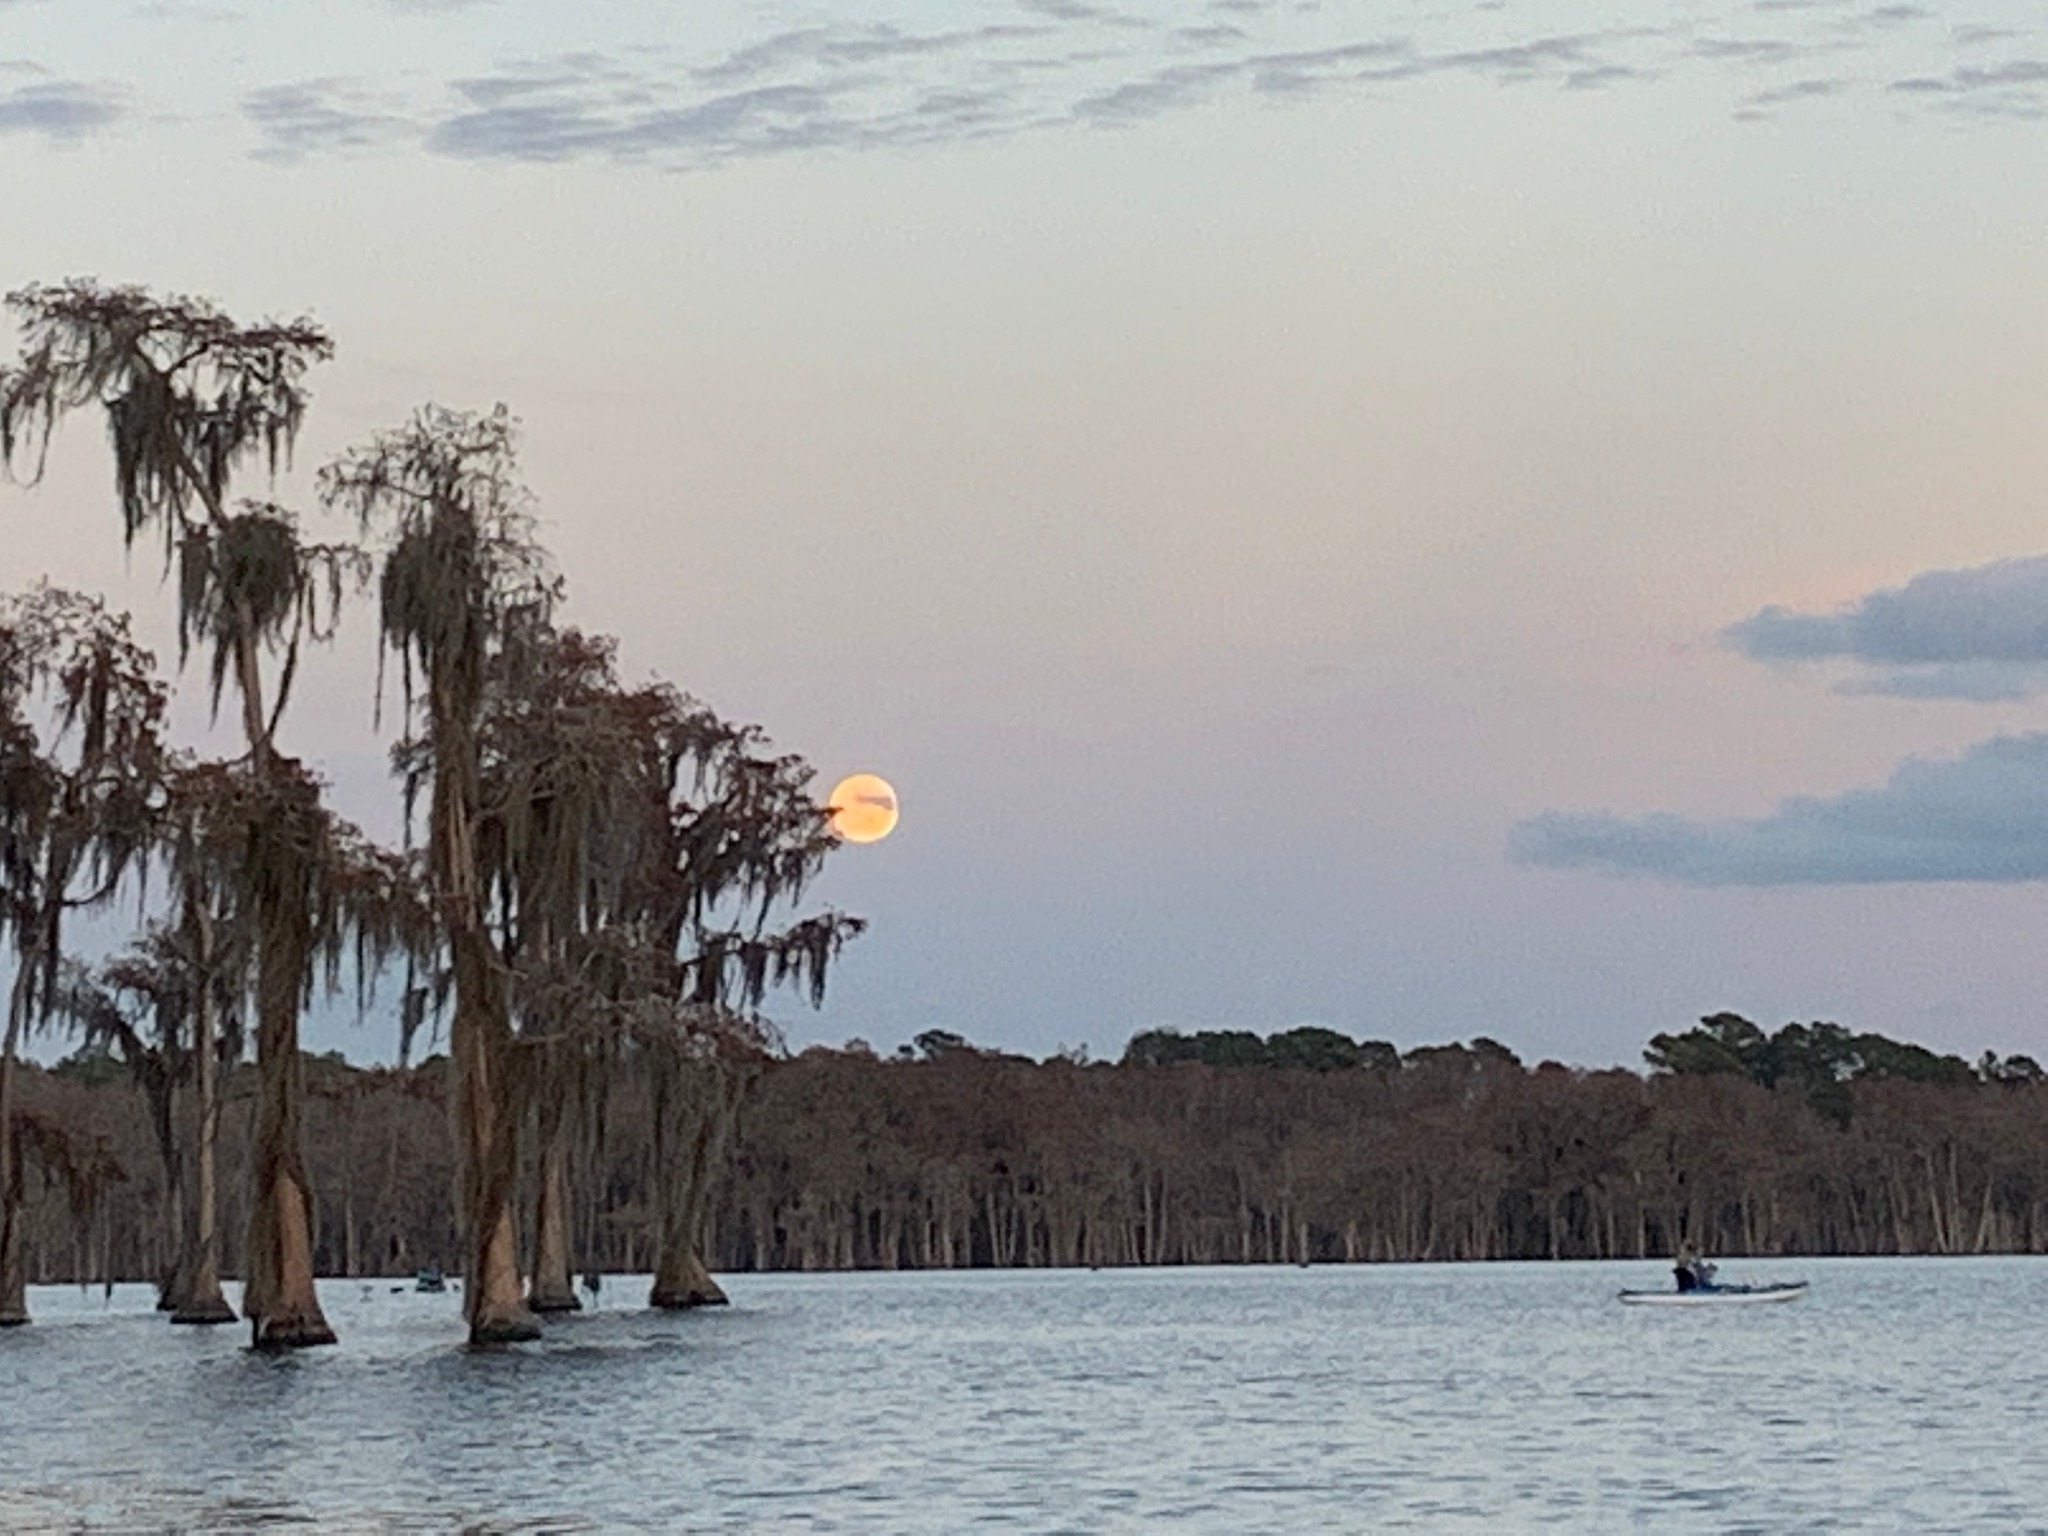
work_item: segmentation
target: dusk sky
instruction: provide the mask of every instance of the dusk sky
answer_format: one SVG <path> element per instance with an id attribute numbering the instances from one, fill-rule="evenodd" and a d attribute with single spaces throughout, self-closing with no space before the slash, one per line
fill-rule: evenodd
<path id="1" fill-rule="evenodd" d="M 1635 1064 L 1646 1037 L 1728 1008 L 1766 1025 L 1823 1018 L 1966 1053 L 2048 1046 L 2048 12 L 2024 3 L 1340 3 L 1336 0 L 838 0 L 829 4 L 0 0 L 0 285 L 84 275 L 212 296 L 239 317 L 311 313 L 337 336 L 284 499 L 308 506 L 313 468 L 423 402 L 513 408 L 573 622 L 618 635 L 628 678 L 660 673 L 836 776 L 871 768 L 897 784 L 904 818 L 885 843 L 841 851 L 816 894 L 870 919 L 818 1014 L 777 1006 L 792 1041 L 897 1043 L 934 1026 L 1035 1055 L 1077 1043 L 1113 1055 L 1136 1028 L 1327 1026 L 1404 1045 L 1491 1034 L 1533 1059 Z M 124 564 L 101 431 L 74 421 L 41 487 L 0 486 L 0 586 L 52 579 L 113 594 L 169 659 L 170 596 L 147 553 Z M 332 779 L 340 808 L 387 836 L 399 826 L 373 718 L 369 605 L 308 676 L 285 737 Z M 392 1029 L 324 1021 L 310 1043 L 388 1056 Z"/>

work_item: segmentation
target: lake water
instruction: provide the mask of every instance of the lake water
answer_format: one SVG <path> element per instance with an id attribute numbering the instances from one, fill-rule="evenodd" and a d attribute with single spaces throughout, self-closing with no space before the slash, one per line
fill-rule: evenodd
<path id="1" fill-rule="evenodd" d="M 1731 1261 L 1723 1278 L 1811 1277 L 1813 1294 L 1790 1306 L 1686 1310 L 1618 1306 L 1618 1287 L 1669 1283 L 1661 1264 L 1541 1264 L 733 1277 L 732 1308 L 667 1317 L 638 1309 L 645 1281 L 608 1280 L 599 1311 L 552 1325 L 545 1343 L 492 1354 L 460 1349 L 459 1298 L 332 1281 L 322 1294 L 341 1346 L 281 1360 L 247 1352 L 242 1329 L 176 1330 L 151 1313 L 146 1288 L 32 1290 L 35 1325 L 0 1336 L 0 1528 L 38 1530 L 399 1529 L 930 1532 L 1432 1530 L 2048 1529 L 2047 1260 Z"/>

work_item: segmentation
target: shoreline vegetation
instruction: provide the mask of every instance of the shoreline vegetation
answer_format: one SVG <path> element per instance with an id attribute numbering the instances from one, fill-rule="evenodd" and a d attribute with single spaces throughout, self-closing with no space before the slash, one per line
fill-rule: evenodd
<path id="1" fill-rule="evenodd" d="M 1072 1053 L 1041 1062 L 980 1048 L 937 1030 L 890 1058 L 854 1042 L 765 1063 L 722 1127 L 728 1152 L 702 1196 L 699 1250 L 709 1270 L 746 1271 L 1662 1257 L 1684 1240 L 1721 1255 L 1999 1254 L 2048 1252 L 2048 1084 L 2028 1057 L 1963 1059 L 1827 1024 L 1792 1024 L 1770 1035 L 1731 1013 L 1649 1043 L 1646 1073 L 1526 1064 L 1494 1040 L 1399 1050 L 1328 1031 L 1140 1033 L 1115 1064 Z M 305 1059 L 304 1151 L 313 1194 L 312 1259 L 325 1276 L 401 1276 L 459 1253 L 448 1192 L 457 1174 L 447 1132 L 453 1074 L 445 1057 L 404 1069 L 355 1067 L 331 1055 Z M 172 1257 L 175 1208 L 150 1139 L 143 1093 L 115 1052 L 100 1046 L 22 1075 L 23 1108 L 65 1123 L 96 1158 L 94 1199 L 75 1205 L 60 1180 L 43 1180 L 25 1211 L 25 1269 L 40 1283 L 160 1279 Z M 565 1236 L 576 1272 L 640 1272 L 654 1267 L 662 1230 L 655 1078 L 625 1058 L 560 1169 L 572 1220 Z M 259 1091 L 246 1065 L 227 1084 L 222 1152 L 238 1156 Z M 543 1173 L 530 1135 L 513 1183 L 530 1192 Z M 244 1192 L 223 1187 L 223 1231 L 237 1233 Z M 532 1252 L 533 1221 L 522 1219 L 518 1251 Z M 229 1243 L 223 1272 L 238 1273 L 242 1254 Z"/>

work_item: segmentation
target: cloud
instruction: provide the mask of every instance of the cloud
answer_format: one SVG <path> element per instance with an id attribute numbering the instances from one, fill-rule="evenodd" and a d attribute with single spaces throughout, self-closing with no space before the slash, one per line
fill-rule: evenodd
<path id="1" fill-rule="evenodd" d="M 271 87 L 251 93 L 242 101 L 242 114 L 262 135 L 256 158 L 292 164 L 316 153 L 335 153 L 378 146 L 418 131 L 406 118 L 377 107 L 360 84 L 332 78 Z"/>
<path id="2" fill-rule="evenodd" d="M 1646 78 L 1646 72 L 1629 66 L 1606 64 L 1573 71 L 1566 76 L 1566 86 L 1573 91 L 1593 90 Z"/>
<path id="3" fill-rule="evenodd" d="M 1520 823 L 1509 833 L 1509 857 L 1520 864 L 1661 879 L 1699 886 L 1768 886 L 1918 882 L 2021 882 L 2048 879 L 2048 733 L 1993 738 L 1950 760 L 1908 760 L 1880 788 L 1855 790 L 1832 798 L 1795 798 L 1758 820 L 1697 820 L 1665 814 L 1631 817 L 1602 814 L 1547 813 Z"/>
<path id="4" fill-rule="evenodd" d="M 1242 64 L 1235 62 L 1213 64 L 1173 66 L 1159 70 L 1146 79 L 1126 83 L 1076 102 L 1071 111 L 1076 118 L 1102 120 L 1136 120 L 1150 117 L 1213 92 L 1245 71 Z"/>
<path id="5" fill-rule="evenodd" d="M 1878 677 L 1844 684 L 1844 691 L 1930 698 L 2008 699 L 2048 690 L 2048 555 L 2003 560 L 1972 568 L 1923 572 L 1900 587 L 1878 591 L 1833 614 L 1809 614 L 1772 605 L 1724 630 L 1724 643 L 1753 659 L 1777 662 L 1844 660 L 1879 671 Z"/>
<path id="6" fill-rule="evenodd" d="M 425 80 L 410 59 L 365 80 L 287 79 L 244 94 L 238 107 L 259 132 L 258 156 L 283 161 L 406 143 L 461 160 L 553 163 L 592 158 L 684 170 L 743 157 L 987 138 L 1074 124 L 1129 125 L 1229 98 L 1277 99 L 1344 91 L 1384 92 L 1433 77 L 1465 75 L 1502 87 L 1533 83 L 1572 92 L 1633 90 L 1646 81 L 1703 76 L 1720 84 L 1736 116 L 1831 111 L 1830 99 L 1887 87 L 1901 109 L 2025 117 L 2048 111 L 2048 66 L 2029 54 L 2041 32 L 1942 24 L 1928 0 L 1760 0 L 1647 14 L 1614 4 L 1597 30 L 1549 35 L 1533 29 L 1525 9 L 1506 5 L 1385 11 L 1406 29 L 1377 35 L 1360 10 L 1302 0 L 1210 0 L 1198 8 L 1151 0 L 961 0 L 949 12 L 875 9 L 856 22 L 820 9 L 704 54 L 664 37 L 607 34 L 558 18 L 561 53 L 492 61 L 451 80 Z M 67 120 L 56 103 L 3 98 L 14 118 L 3 126 L 76 133 L 95 103 L 75 98 Z M 426 16 L 490 5 L 494 0 L 375 0 L 380 9 Z M 149 4 L 218 4 L 221 0 L 143 0 Z M 607 36 L 602 54 L 586 40 Z"/>
<path id="7" fill-rule="evenodd" d="M 2048 115 L 2048 60 L 2032 57 L 2016 57 L 1997 64 L 1960 66 L 1946 75 L 1922 75 L 1895 79 L 1888 89 L 1898 95 L 1923 98 L 1931 104 L 1964 114 L 2030 120 Z"/>
<path id="8" fill-rule="evenodd" d="M 1769 107 L 1825 98 L 1841 94 L 1847 87 L 1847 82 L 1838 79 L 1810 78 L 1795 81 L 1755 93 L 1744 100 L 1744 106 L 1752 108 Z"/>
<path id="9" fill-rule="evenodd" d="M 982 50 L 1050 36 L 1059 29 L 1044 25 L 992 25 L 934 33 L 909 32 L 888 23 L 849 29 L 820 25 L 785 31 L 732 51 L 723 59 L 693 71 L 696 79 L 715 84 L 759 79 L 799 67 L 827 70 Z M 1082 12 L 1093 16 L 1093 8 L 1081 7 Z"/>
<path id="10" fill-rule="evenodd" d="M 121 93 L 107 86 L 72 81 L 37 79 L 31 83 L 0 92 L 0 133 L 40 134 L 50 140 L 68 142 L 81 140 L 112 125 L 125 114 Z M 38 67 L 27 66 L 37 74 L 42 73 Z"/>
<path id="11" fill-rule="evenodd" d="M 1105 8 L 1085 3 L 1081 0 L 1018 0 L 1019 9 L 1067 22 L 1113 19 L 1114 13 Z"/>

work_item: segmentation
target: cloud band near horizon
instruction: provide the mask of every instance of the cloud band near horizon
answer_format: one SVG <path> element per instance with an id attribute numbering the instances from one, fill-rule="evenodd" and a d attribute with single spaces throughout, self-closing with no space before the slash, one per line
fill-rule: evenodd
<path id="1" fill-rule="evenodd" d="M 1546 813 L 1518 823 L 1509 833 L 1508 856 L 1522 865 L 1662 879 L 1697 886 L 1769 886 L 1949 882 L 2016 883 L 2048 879 L 2048 732 L 1993 738 L 1952 759 L 1912 759 L 1901 765 L 1882 786 L 1853 790 L 1834 797 L 1794 797 L 1764 818 L 1696 819 L 1661 813 L 1632 817 L 1603 813 Z"/>

